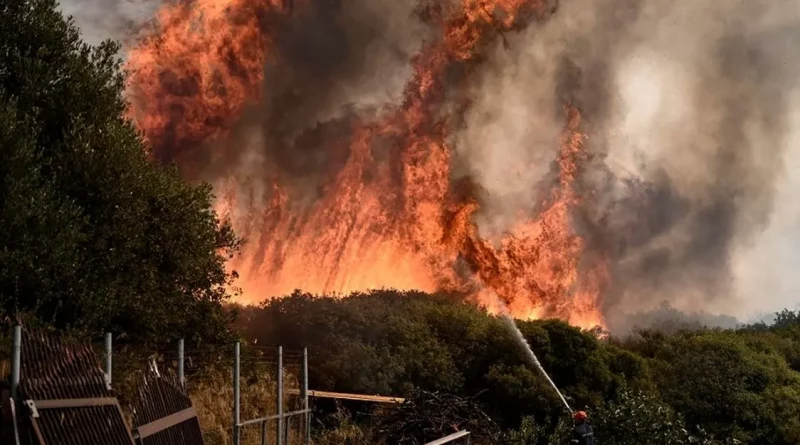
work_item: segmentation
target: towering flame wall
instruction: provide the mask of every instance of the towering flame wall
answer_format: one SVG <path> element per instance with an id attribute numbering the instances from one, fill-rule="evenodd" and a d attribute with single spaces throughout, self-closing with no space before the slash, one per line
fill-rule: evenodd
<path id="1" fill-rule="evenodd" d="M 247 241 L 242 254 L 230 264 L 239 274 L 244 300 L 254 301 L 299 290 L 329 295 L 379 288 L 459 291 L 494 311 L 505 305 L 519 318 L 557 317 L 586 328 L 604 324 L 600 299 L 611 282 L 607 255 L 586 223 L 592 197 L 580 183 L 593 159 L 587 151 L 579 101 L 564 90 L 550 146 L 553 154 L 551 161 L 516 165 L 509 177 L 533 169 L 545 171 L 533 190 L 522 191 L 537 198 L 529 209 L 515 211 L 500 230 L 482 228 L 480 215 L 492 199 L 479 181 L 459 167 L 459 135 L 468 134 L 467 114 L 473 105 L 469 92 L 489 50 L 507 43 L 507 35 L 547 21 L 557 8 L 544 0 L 494 0 L 406 1 L 362 0 L 362 17 L 353 17 L 344 0 L 196 0 L 163 6 L 129 54 L 131 115 L 150 143 L 154 160 L 177 163 L 188 179 L 212 181 L 218 192 L 217 210 Z M 399 84 L 395 95 L 377 98 L 358 89 L 367 81 L 362 73 L 384 70 L 379 82 Z M 390 10 L 417 26 L 415 37 L 390 38 L 397 21 L 381 15 Z M 397 51 L 399 63 L 380 55 Z M 530 144 L 529 151 L 539 150 L 539 144 Z"/>

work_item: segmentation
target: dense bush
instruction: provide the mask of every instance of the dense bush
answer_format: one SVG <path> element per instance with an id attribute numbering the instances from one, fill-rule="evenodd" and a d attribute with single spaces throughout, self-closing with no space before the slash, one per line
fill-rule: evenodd
<path id="1" fill-rule="evenodd" d="M 517 323 L 557 385 L 564 391 L 574 408 L 587 409 L 597 423 L 598 435 L 606 444 L 651 443 L 713 443 L 800 444 L 800 373 L 796 372 L 798 320 L 785 312 L 776 327 L 757 326 L 736 330 L 712 330 L 682 331 L 670 335 L 647 330 L 625 341 L 604 340 L 555 320 Z M 298 293 L 285 298 L 272 300 L 257 308 L 242 308 L 240 326 L 243 335 L 265 344 L 281 344 L 290 348 L 310 347 L 311 355 L 311 383 L 316 388 L 375 394 L 407 395 L 412 388 L 446 391 L 468 396 L 487 389 L 480 399 L 485 409 L 507 429 L 513 430 L 516 443 L 547 443 L 563 424 L 565 411 L 557 396 L 531 365 L 525 362 L 520 347 L 500 320 L 449 295 L 378 291 L 335 300 Z"/>

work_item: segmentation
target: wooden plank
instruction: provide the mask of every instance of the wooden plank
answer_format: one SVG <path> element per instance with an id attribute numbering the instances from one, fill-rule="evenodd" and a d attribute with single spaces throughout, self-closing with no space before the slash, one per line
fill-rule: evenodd
<path id="1" fill-rule="evenodd" d="M 40 400 L 32 401 L 34 407 L 38 410 L 47 409 L 70 408 L 89 407 L 115 405 L 118 403 L 116 398 L 79 398 L 75 399 L 62 399 Z"/>
<path id="2" fill-rule="evenodd" d="M 458 439 L 468 436 L 471 433 L 468 431 L 461 431 L 439 439 L 432 442 L 427 443 L 424 445 L 442 445 L 450 443 Z"/>
<path id="3" fill-rule="evenodd" d="M 57 384 L 63 386 L 85 387 L 95 383 L 93 382 L 87 382 L 85 378 L 81 377 L 75 377 L 65 376 L 63 377 L 58 377 L 56 381 L 50 378 L 32 377 L 27 377 L 26 382 L 28 385 L 36 387 L 43 386 L 52 386 L 53 384 Z"/>
<path id="4" fill-rule="evenodd" d="M 38 421 L 39 420 L 32 415 L 30 417 L 31 424 L 33 428 L 34 432 L 39 443 L 39 445 L 48 445 L 44 438 L 40 427 Z"/>
<path id="5" fill-rule="evenodd" d="M 323 391 L 309 390 L 308 393 L 309 397 L 338 399 L 345 400 L 362 401 L 379 403 L 396 404 L 404 403 L 405 398 L 357 394 L 343 393 Z M 300 395 L 300 390 L 296 389 L 287 389 L 285 393 L 292 395 Z"/>
<path id="6" fill-rule="evenodd" d="M 143 439 L 147 437 L 158 433 L 173 426 L 196 417 L 198 416 L 194 407 L 191 407 L 141 426 L 136 429 L 139 438 Z"/>
<path id="7" fill-rule="evenodd" d="M 38 421 L 37 414 L 34 410 L 30 410 L 29 417 L 33 431 L 38 441 L 39 445 L 48 445 L 44 438 L 40 427 Z"/>

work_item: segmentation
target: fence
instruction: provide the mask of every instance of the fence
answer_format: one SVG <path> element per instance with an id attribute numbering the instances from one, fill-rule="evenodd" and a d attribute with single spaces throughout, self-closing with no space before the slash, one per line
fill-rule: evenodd
<path id="1" fill-rule="evenodd" d="M 154 445 L 171 444 L 202 444 L 198 416 L 187 394 L 184 341 L 178 341 L 176 374 L 174 378 L 160 372 L 154 360 L 138 383 L 136 394 L 131 404 L 133 428 L 128 429 L 118 400 L 112 395 L 111 386 L 114 376 L 114 353 L 111 334 L 107 334 L 103 341 L 102 361 L 90 345 L 68 345 L 38 333 L 30 335 L 19 326 L 14 326 L 11 360 L 11 375 L 9 393 L 11 397 L 10 412 L 13 417 L 14 433 L 18 435 L 20 423 L 16 420 L 30 414 L 30 421 L 22 426 L 34 430 L 36 437 L 30 437 L 42 445 L 55 443 L 80 445 L 86 443 L 127 444 Z M 310 444 L 310 416 L 308 382 L 308 351 L 304 348 L 300 365 L 300 388 L 286 391 L 284 353 L 283 347 L 277 348 L 275 413 L 241 421 L 242 347 L 237 342 L 233 347 L 233 417 L 230 429 L 234 445 L 240 445 L 243 428 L 260 426 L 260 443 L 267 444 L 270 423 L 274 425 L 272 437 L 277 445 L 291 445 L 290 426 L 299 426 L 301 439 L 295 443 Z M 293 410 L 285 410 L 287 394 L 299 396 L 301 407 Z M 24 399 L 24 412 L 16 402 Z M 263 409 L 263 402 L 257 402 L 259 409 Z"/>
<path id="2" fill-rule="evenodd" d="M 239 342 L 233 344 L 233 397 L 232 406 L 233 414 L 231 431 L 234 445 L 241 445 L 243 429 L 260 427 L 258 433 L 261 444 L 266 444 L 272 432 L 277 445 L 291 445 L 290 426 L 293 420 L 299 419 L 301 442 L 306 445 L 310 445 L 311 429 L 308 382 L 308 348 L 303 348 L 300 365 L 300 388 L 296 390 L 287 389 L 285 378 L 287 365 L 285 361 L 286 354 L 282 346 L 277 347 L 277 356 L 274 362 L 263 358 L 254 360 L 260 364 L 271 363 L 275 365 L 275 387 L 276 401 L 274 414 L 263 415 L 250 419 L 242 420 L 242 400 L 241 385 L 243 377 L 242 348 Z M 181 388 L 186 386 L 186 366 L 187 357 L 183 340 L 179 340 L 177 350 L 177 379 Z M 113 352 L 111 336 L 107 333 L 104 345 L 105 371 L 109 384 L 112 380 L 113 364 Z M 300 397 L 301 403 L 300 409 L 286 410 L 286 395 L 296 395 Z M 253 346 L 248 349 L 262 352 L 273 349 Z"/>
<path id="3" fill-rule="evenodd" d="M 30 426 L 37 442 L 43 445 L 55 444 L 76 445 L 100 443 L 113 445 L 169 445 L 186 444 L 199 445 L 203 443 L 199 419 L 186 390 L 185 355 L 184 342 L 179 340 L 177 351 L 177 376 L 163 376 L 154 360 L 139 382 L 136 396 L 131 404 L 133 429 L 128 428 L 119 402 L 111 390 L 114 363 L 112 338 L 109 333 L 104 338 L 103 367 L 91 345 L 69 345 L 40 333 L 24 331 L 16 325 L 13 332 L 10 391 L 15 443 L 20 444 L 18 419 L 23 416 L 14 402 L 24 400 Z M 250 427 L 260 427 L 259 438 L 262 445 L 267 444 L 270 423 L 274 423 L 274 442 L 278 445 L 292 445 L 290 426 L 295 419 L 300 431 L 300 443 L 310 445 L 311 414 L 309 396 L 396 404 L 404 401 L 398 398 L 316 391 L 310 391 L 308 384 L 308 351 L 304 348 L 301 355 L 299 389 L 286 389 L 285 374 L 285 351 L 278 346 L 275 364 L 276 380 L 275 414 L 264 415 L 245 420 L 241 419 L 242 348 L 238 341 L 233 348 L 233 368 L 232 433 L 234 445 L 241 445 L 242 431 Z M 426 444 L 431 445 L 452 444 L 462 440 L 469 445 L 471 433 L 462 431 Z M 300 408 L 286 411 L 286 395 L 299 396 Z"/>
<path id="4" fill-rule="evenodd" d="M 308 353 L 306 348 L 302 352 L 301 377 L 302 385 L 299 393 L 302 403 L 302 409 L 285 412 L 285 401 L 284 397 L 287 393 L 284 380 L 284 352 L 282 347 L 278 347 L 276 369 L 276 414 L 259 417 L 247 420 L 241 420 L 241 395 L 240 391 L 241 379 L 241 349 L 240 344 L 236 343 L 234 351 L 234 365 L 233 382 L 234 386 L 233 431 L 233 445 L 240 445 L 242 429 L 246 427 L 260 426 L 260 440 L 262 445 L 267 443 L 269 431 L 268 427 L 270 422 L 275 422 L 275 437 L 277 445 L 291 445 L 291 437 L 288 433 L 291 419 L 300 418 L 302 441 L 305 445 L 310 445 L 310 419 L 308 377 Z"/>
<path id="5" fill-rule="evenodd" d="M 110 445 L 133 445 L 133 439 L 124 419 L 118 400 L 112 394 L 108 380 L 100 368 L 94 351 L 87 345 L 66 345 L 56 338 L 51 338 L 41 333 L 24 331 L 17 325 L 13 332 L 12 374 L 11 389 L 12 401 L 23 400 L 29 411 L 27 423 L 37 442 L 42 445 L 58 444 L 75 445 L 103 443 Z"/>
<path id="6" fill-rule="evenodd" d="M 270 426 L 272 425 L 276 445 L 292 445 L 290 433 L 290 422 L 298 418 L 303 445 L 310 445 L 311 429 L 308 382 L 308 348 L 303 349 L 300 370 L 301 387 L 297 390 L 286 389 L 285 374 L 286 366 L 284 349 L 279 346 L 275 363 L 275 392 L 276 396 L 275 413 L 245 420 L 241 420 L 242 402 L 241 385 L 243 377 L 242 348 L 238 341 L 233 347 L 233 400 L 232 406 L 233 414 L 231 431 L 234 445 L 241 445 L 242 433 L 245 428 L 261 427 L 258 433 L 261 444 L 266 444 L 270 436 Z M 184 341 L 180 340 L 177 347 L 177 387 L 186 388 L 186 364 L 187 358 Z M 113 351 L 111 335 L 107 334 L 105 338 L 104 349 L 106 379 L 110 384 L 112 380 L 113 366 Z M 188 411 L 188 407 L 184 402 L 182 412 L 160 413 L 166 416 L 172 416 L 169 420 L 174 421 L 190 419 L 197 414 Z M 300 409 L 287 411 L 285 395 L 299 395 L 302 405 Z M 157 427 L 164 426 L 163 421 L 161 425 L 151 418 L 148 422 Z M 142 429 L 140 425 L 134 432 L 142 436 Z M 263 351 L 269 349 L 252 347 L 249 349 Z M 154 441 L 142 445 L 159 444 L 161 442 Z M 267 363 L 270 361 L 262 359 L 258 363 Z M 145 428 L 144 431 L 149 433 L 151 429 Z"/>
<path id="7" fill-rule="evenodd" d="M 156 365 L 152 364 L 150 368 L 142 377 L 137 396 L 132 407 L 133 414 L 134 436 L 141 445 L 159 445 L 192 444 L 202 445 L 204 443 L 197 413 L 187 393 L 183 382 L 160 374 Z"/>

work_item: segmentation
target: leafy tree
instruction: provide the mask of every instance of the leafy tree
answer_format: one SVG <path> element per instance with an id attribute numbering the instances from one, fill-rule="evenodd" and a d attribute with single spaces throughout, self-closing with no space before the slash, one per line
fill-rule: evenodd
<path id="1" fill-rule="evenodd" d="M 669 406 L 655 396 L 622 387 L 619 391 L 616 398 L 596 412 L 593 416 L 596 434 L 601 443 L 611 445 L 636 445 L 643 444 L 662 445 L 707 444 L 712 443 L 704 431 L 700 430 L 694 433 L 690 433 L 681 417 Z"/>
<path id="2" fill-rule="evenodd" d="M 299 293 L 266 302 L 259 308 L 243 308 L 240 326 L 245 337 L 258 340 L 259 344 L 281 344 L 289 348 L 309 347 L 311 382 L 316 388 L 364 393 L 406 395 L 416 388 L 457 393 L 466 397 L 481 393 L 480 400 L 496 421 L 507 426 L 517 426 L 524 415 L 532 415 L 540 422 L 564 410 L 562 403 L 546 381 L 525 357 L 522 347 L 514 338 L 504 322 L 451 295 L 430 295 L 414 292 L 377 291 L 338 299 L 321 298 Z M 519 322 L 520 328 L 555 381 L 580 406 L 595 405 L 614 393 L 616 387 L 628 378 L 636 386 L 646 374 L 644 361 L 617 347 L 606 348 L 595 338 L 560 321 Z"/>
<path id="3" fill-rule="evenodd" d="M 664 332 L 644 331 L 634 338 L 602 340 L 556 320 L 517 322 L 542 364 L 574 408 L 589 410 L 602 443 L 702 443 L 712 437 L 721 443 L 800 444 L 800 375 L 792 367 L 792 361 L 800 356 L 789 326 L 775 326 L 762 330 L 743 329 Z M 260 344 L 281 344 L 291 348 L 310 347 L 311 383 L 315 388 L 366 393 L 405 395 L 413 388 L 448 391 L 467 397 L 479 393 L 482 406 L 503 427 L 510 430 L 512 444 L 557 443 L 570 420 L 556 394 L 535 368 L 525 361 L 523 351 L 502 321 L 452 295 L 430 295 L 413 292 L 379 291 L 337 299 L 298 294 L 265 302 L 260 308 L 243 308 L 240 328 L 246 338 L 258 338 Z"/>
<path id="4" fill-rule="evenodd" d="M 225 259 L 240 243 L 228 226 L 220 226 L 211 207 L 211 188 L 207 185 L 194 187 L 182 182 L 175 169 L 154 167 L 147 158 L 145 143 L 125 116 L 124 81 L 115 43 L 105 42 L 95 48 L 83 43 L 73 22 L 60 16 L 54 0 L 6 0 L 0 6 L 0 128 L 0 280 L 0 305 L 6 314 L 27 314 L 60 328 L 75 328 L 94 336 L 108 328 L 133 340 L 160 341 L 191 334 L 198 340 L 225 337 L 228 318 L 221 308 L 231 276 L 225 272 Z"/>
<path id="5" fill-rule="evenodd" d="M 789 329 L 793 328 L 800 327 L 800 312 L 791 311 L 787 309 L 785 309 L 780 312 L 776 314 L 775 322 L 774 323 L 774 327 L 778 329 Z"/>
<path id="6" fill-rule="evenodd" d="M 800 406 L 793 403 L 800 388 L 800 374 L 792 370 L 774 345 L 764 341 L 769 338 L 769 332 L 758 342 L 745 332 L 731 331 L 702 331 L 695 333 L 683 333 L 672 336 L 660 336 L 657 347 L 647 346 L 654 353 L 650 364 L 654 378 L 664 400 L 675 409 L 683 414 L 689 423 L 702 426 L 716 437 L 735 439 L 745 443 L 795 444 L 800 430 L 794 419 L 800 418 Z"/>

